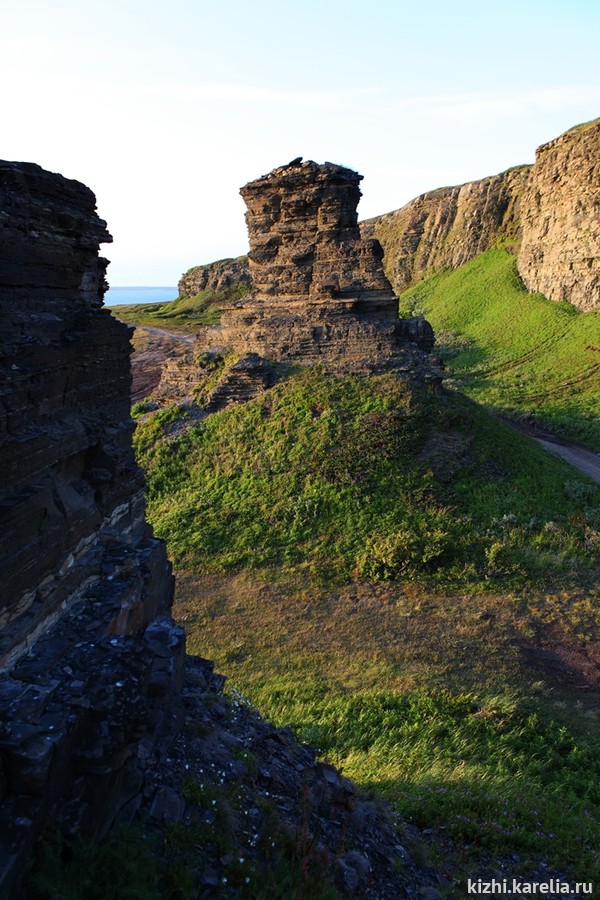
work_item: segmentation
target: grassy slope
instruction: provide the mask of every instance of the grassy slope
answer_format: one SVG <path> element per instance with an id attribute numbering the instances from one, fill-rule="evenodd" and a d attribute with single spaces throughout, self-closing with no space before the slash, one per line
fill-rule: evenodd
<path id="1" fill-rule="evenodd" d="M 249 285 L 239 284 L 220 292 L 205 290 L 190 298 L 181 298 L 163 303 L 116 305 L 108 309 L 121 320 L 133 325 L 152 326 L 178 331 L 195 331 L 198 327 L 219 324 L 222 306 L 235 301 L 247 292 Z"/>
<path id="2" fill-rule="evenodd" d="M 315 370 L 303 370 L 256 400 L 215 414 L 176 442 L 164 434 L 177 412 L 176 408 L 156 413 L 140 425 L 135 436 L 138 456 L 148 476 L 149 511 L 158 534 L 168 539 L 170 552 L 179 567 L 209 566 L 214 569 L 287 565 L 324 579 L 363 577 L 377 580 L 410 577 L 466 586 L 495 581 L 519 583 L 562 577 L 596 562 L 593 540 L 585 538 L 585 528 L 594 533 L 600 490 L 530 442 L 458 396 L 436 397 L 423 390 L 415 390 L 392 376 L 333 378 Z"/>
<path id="3" fill-rule="evenodd" d="M 582 707 L 582 718 L 564 716 L 545 693 L 537 700 L 530 678 L 522 678 L 518 646 L 558 621 L 575 643 L 598 636 L 597 590 L 599 489 L 459 396 L 436 398 L 386 376 L 368 379 L 327 377 L 317 370 L 303 370 L 250 403 L 217 413 L 179 439 L 168 438 L 170 425 L 180 414 L 176 407 L 142 419 L 136 437 L 138 455 L 148 475 L 149 513 L 180 569 L 178 612 L 186 626 L 190 650 L 214 657 L 230 677 L 230 684 L 246 693 L 266 715 L 290 724 L 362 784 L 379 788 L 416 824 L 433 829 L 451 879 L 516 853 L 527 873 L 529 862 L 544 859 L 559 870 L 569 867 L 586 878 L 599 871 L 596 848 L 600 839 L 597 709 Z M 504 588 L 504 595 L 474 593 L 484 585 Z M 549 595 L 531 590 L 550 579 L 556 587 Z M 450 594 L 434 594 L 425 584 L 453 586 Z M 591 586 L 574 596 L 574 584 L 587 578 Z M 595 729 L 584 734 L 581 723 L 588 714 Z"/>
<path id="4" fill-rule="evenodd" d="M 514 257 L 506 251 L 494 248 L 457 270 L 437 274 L 408 290 L 401 296 L 401 311 L 420 311 L 430 320 L 437 333 L 453 384 L 481 403 L 511 416 L 525 417 L 566 437 L 600 450 L 600 314 L 580 313 L 568 303 L 555 303 L 538 294 L 527 294 L 518 276 Z"/>

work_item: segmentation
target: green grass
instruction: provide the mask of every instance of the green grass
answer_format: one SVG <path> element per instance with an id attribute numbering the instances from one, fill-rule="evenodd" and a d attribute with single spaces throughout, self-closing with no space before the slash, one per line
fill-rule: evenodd
<path id="1" fill-rule="evenodd" d="M 431 844 L 427 853 L 449 879 L 464 887 L 464 879 L 507 860 L 511 875 L 532 873 L 543 860 L 551 869 L 591 881 L 600 877 L 600 707 L 597 693 L 579 693 L 568 686 L 543 680 L 523 663 L 519 647 L 560 620 L 560 636 L 553 642 L 556 652 L 580 643 L 583 633 L 594 642 L 600 635 L 600 608 L 597 588 L 577 597 L 564 594 L 441 595 L 406 587 L 357 585 L 333 591 L 299 578 L 274 585 L 261 574 L 245 573 L 233 577 L 179 576 L 176 614 L 186 627 L 189 651 L 209 655 L 229 677 L 230 687 L 248 697 L 268 719 L 289 725 L 361 786 L 391 800 L 405 820 L 427 830 Z"/>
<path id="2" fill-rule="evenodd" d="M 117 305 L 109 307 L 110 312 L 123 321 L 133 325 L 155 326 L 178 331 L 193 331 L 199 327 L 214 325 L 220 322 L 221 310 L 224 305 L 231 303 L 245 295 L 250 287 L 243 282 L 221 291 L 204 290 L 192 297 L 180 297 L 174 300 L 161 303 Z"/>
<path id="3" fill-rule="evenodd" d="M 597 530 L 600 489 L 525 438 L 487 415 L 471 402 L 451 393 L 441 398 L 387 375 L 369 378 L 327 376 L 317 369 L 306 369 L 289 377 L 257 400 L 216 413 L 176 440 L 168 436 L 178 408 L 164 410 L 139 420 L 135 441 L 138 457 L 147 475 L 148 513 L 158 535 L 167 539 L 170 554 L 180 569 L 207 568 L 217 572 L 269 566 L 305 573 L 327 581 L 361 577 L 373 580 L 413 579 L 475 589 L 487 584 L 520 585 L 574 577 L 597 566 L 600 544 Z"/>
<path id="4" fill-rule="evenodd" d="M 600 796 L 600 741 L 597 736 L 583 739 L 555 721 L 543 719 L 527 704 L 505 697 L 488 698 L 473 693 L 461 694 L 443 690 L 396 693 L 381 690 L 314 697 L 311 684 L 293 687 L 289 684 L 283 689 L 255 694 L 263 713 L 294 724 L 301 735 L 320 746 L 321 752 L 365 787 L 376 787 L 383 796 L 397 804 L 405 818 L 422 828 L 436 827 L 455 843 L 474 843 L 480 852 L 501 855 L 517 852 L 540 858 L 550 852 L 556 868 L 570 865 L 575 851 L 583 869 L 600 874 L 597 850 L 599 833 L 597 811 Z"/>
<path id="5" fill-rule="evenodd" d="M 465 878 L 506 861 L 512 875 L 533 873 L 541 862 L 586 881 L 600 876 L 600 768 L 599 708 L 596 694 L 578 696 L 524 662 L 523 646 L 534 656 L 542 638 L 564 657 L 600 636 L 598 581 L 600 489 L 462 396 L 451 391 L 441 397 L 388 375 L 366 378 L 329 376 L 317 368 L 290 374 L 262 397 L 213 415 L 175 439 L 170 431 L 182 412 L 175 407 L 139 418 L 135 442 L 148 482 L 149 516 L 179 569 L 176 614 L 186 628 L 189 650 L 214 659 L 231 684 L 277 724 L 288 724 L 352 779 L 392 801 L 403 817 L 429 834 L 428 857 L 460 891 Z"/>
<path id="6" fill-rule="evenodd" d="M 492 249 L 456 270 L 439 273 L 411 288 L 401 296 L 400 307 L 403 314 L 419 312 L 428 318 L 437 333 L 438 347 L 445 361 L 452 384 L 491 409 L 516 418 L 523 418 L 600 451 L 600 313 L 581 313 L 568 303 L 555 303 L 538 294 L 527 294 L 517 273 L 515 257 L 502 249 Z"/>
<path id="7" fill-rule="evenodd" d="M 148 479 L 149 516 L 179 569 L 176 613 L 186 628 L 189 650 L 215 659 L 231 684 L 278 724 L 288 724 L 360 784 L 391 800 L 405 819 L 428 831 L 430 860 L 454 883 L 506 858 L 512 874 L 533 872 L 539 863 L 589 879 L 600 875 L 599 755 L 598 704 L 577 706 L 573 695 L 544 682 L 537 671 L 525 670 L 520 648 L 527 645 L 534 656 L 541 635 L 564 653 L 600 635 L 597 585 L 600 489 L 468 400 L 452 392 L 440 397 L 388 375 L 367 378 L 329 376 L 317 368 L 298 371 L 252 402 L 221 411 L 174 440 L 169 433 L 180 412 L 175 407 L 139 419 L 135 447 Z"/>

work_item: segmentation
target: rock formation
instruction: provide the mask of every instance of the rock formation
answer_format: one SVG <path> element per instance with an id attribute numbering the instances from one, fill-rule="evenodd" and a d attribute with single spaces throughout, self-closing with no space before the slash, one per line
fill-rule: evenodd
<path id="1" fill-rule="evenodd" d="M 362 177 L 352 170 L 334 164 L 294 161 L 243 187 L 240 191 L 246 203 L 250 250 L 248 259 L 252 286 L 250 293 L 238 302 L 224 308 L 220 327 L 205 329 L 197 339 L 196 351 L 215 349 L 244 353 L 255 353 L 272 360 L 306 364 L 325 363 L 332 369 L 377 371 L 390 366 L 411 373 L 428 371 L 429 377 L 434 377 L 425 356 L 433 345 L 433 331 L 423 319 L 400 321 L 397 312 L 397 301 L 382 268 L 382 251 L 378 240 L 360 238 L 356 209 L 360 196 L 359 183 Z"/>
<path id="2" fill-rule="evenodd" d="M 94 194 L 82 185 L 32 165 L 1 162 L 0 167 L 0 270 L 2 385 L 0 392 L 2 431 L 0 506 L 2 516 L 0 639 L 2 717 L 0 721 L 0 894 L 9 896 L 34 841 L 56 803 L 68 810 L 72 827 L 88 834 L 100 834 L 135 795 L 140 782 L 138 749 L 143 737 L 149 744 L 172 714 L 163 698 L 180 689 L 184 634 L 168 618 L 174 585 L 163 542 L 155 540 L 144 518 L 143 481 L 131 449 L 129 330 L 102 308 L 106 261 L 98 258 L 98 243 L 112 240 L 96 214 Z"/>
<path id="3" fill-rule="evenodd" d="M 2 246 L 0 281 L 3 315 L 0 336 L 4 374 L 0 400 L 4 438 L 0 484 L 3 525 L 0 661 L 4 666 L 27 648 L 34 634 L 45 632 L 50 622 L 98 579 L 103 554 L 119 543 L 136 553 L 144 544 L 166 564 L 163 545 L 153 541 L 144 519 L 143 480 L 132 454 L 128 398 L 130 378 L 128 330 L 101 308 L 106 261 L 98 258 L 98 243 L 112 240 L 95 212 L 94 195 L 80 184 L 45 172 L 36 166 L 5 163 L 0 167 Z M 119 626 L 124 633 L 148 618 L 132 598 Z"/>
<path id="4" fill-rule="evenodd" d="M 192 297 L 204 290 L 210 290 L 216 292 L 221 292 L 235 285 L 250 284 L 250 277 L 247 255 L 236 258 L 229 258 L 204 265 L 195 266 L 184 273 L 178 283 L 179 297 Z"/>
<path id="5" fill-rule="evenodd" d="M 523 238 L 518 258 L 518 270 L 529 291 L 538 291 L 555 301 L 565 300 L 582 310 L 600 309 L 600 119 L 573 129 L 537 149 L 535 163 L 521 201 Z"/>
<path id="6" fill-rule="evenodd" d="M 398 210 L 361 223 L 361 234 L 379 239 L 385 251 L 385 270 L 396 292 L 400 293 L 423 277 L 445 268 L 456 268 L 488 249 L 503 238 L 517 247 L 521 236 L 521 219 L 519 213 L 519 200 L 528 178 L 530 166 L 523 166 L 492 177 L 458 186 L 442 188 L 421 195 Z"/>
<path id="7" fill-rule="evenodd" d="M 366 237 L 377 237 L 383 246 L 385 271 L 398 294 L 425 276 L 447 267 L 456 268 L 498 242 L 507 243 L 518 255 L 518 270 L 529 291 L 540 291 L 554 301 L 566 300 L 582 310 L 600 309 L 600 118 L 574 129 L 538 149 L 535 164 L 511 169 L 502 174 L 456 187 L 444 188 L 421 195 L 398 210 L 363 222 L 360 231 Z"/>

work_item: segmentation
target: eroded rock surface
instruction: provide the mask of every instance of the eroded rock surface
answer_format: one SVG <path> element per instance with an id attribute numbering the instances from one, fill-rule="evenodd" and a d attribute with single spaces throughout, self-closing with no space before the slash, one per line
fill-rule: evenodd
<path id="1" fill-rule="evenodd" d="M 249 266 L 247 255 L 235 258 L 228 258 L 204 265 L 194 266 L 183 274 L 178 284 L 179 297 L 192 297 L 204 290 L 209 290 L 217 292 L 221 292 L 233 286 L 245 283 L 250 284 Z"/>
<path id="2" fill-rule="evenodd" d="M 361 233 L 366 237 L 376 237 L 383 245 L 385 270 L 395 290 L 399 293 L 426 276 L 447 267 L 456 268 L 501 241 L 517 253 L 519 274 L 528 290 L 541 292 L 554 301 L 566 300 L 582 310 L 600 309 L 600 118 L 573 129 L 537 149 L 535 165 L 517 167 L 501 174 L 455 187 L 440 188 L 417 197 L 400 209 L 361 223 Z"/>
<path id="3" fill-rule="evenodd" d="M 0 260 L 2 388 L 0 393 L 3 439 L 0 487 L 3 543 L 0 621 L 0 663 L 5 665 L 21 652 L 98 577 L 103 553 L 116 540 L 135 548 L 152 539 L 144 518 L 143 481 L 131 449 L 129 330 L 102 309 L 106 261 L 98 258 L 98 244 L 110 240 L 103 221 L 95 214 L 95 196 L 83 185 L 46 172 L 34 165 L 2 163 L 0 167 L 2 250 Z"/>
<path id="4" fill-rule="evenodd" d="M 361 222 L 361 233 L 365 236 L 376 237 L 382 244 L 385 255 L 385 270 L 396 292 L 400 293 L 423 277 L 447 267 L 457 268 L 491 247 L 501 238 L 518 245 L 521 237 L 520 196 L 528 181 L 530 167 L 524 166 L 488 178 L 458 186 L 441 188 L 421 195 L 398 210 Z"/>
<path id="5" fill-rule="evenodd" d="M 558 138 L 539 147 L 521 203 L 523 238 L 518 259 L 519 273 L 529 291 L 538 291 L 555 301 L 564 300 L 583 310 L 600 309 L 600 118 L 569 131 Z"/>
<path id="6" fill-rule="evenodd" d="M 3 699 L 0 729 L 0 893 L 7 897 L 18 881 L 31 846 L 57 803 L 72 804 L 72 819 L 83 833 L 101 833 L 133 795 L 140 776 L 135 753 L 142 731 L 148 738 L 159 733 L 156 697 L 176 691 L 180 681 L 175 660 L 183 658 L 183 636 L 179 633 L 170 657 L 156 656 L 144 641 L 144 632 L 160 617 L 168 617 L 174 584 L 163 543 L 154 539 L 145 519 L 143 481 L 131 448 L 129 330 L 102 308 L 106 261 L 98 257 L 99 243 L 111 240 L 104 222 L 97 217 L 93 192 L 82 185 L 32 165 L 2 162 L 0 166 L 0 272 L 2 385 L 0 395 L 2 443 L 0 454 L 0 508 L 2 543 L 0 554 L 0 695 Z M 161 687 L 152 688 L 159 668 Z"/>

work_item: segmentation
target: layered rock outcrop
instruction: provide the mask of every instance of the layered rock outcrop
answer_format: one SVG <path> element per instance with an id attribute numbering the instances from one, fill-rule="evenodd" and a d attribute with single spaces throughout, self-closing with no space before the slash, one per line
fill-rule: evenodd
<path id="1" fill-rule="evenodd" d="M 88 834 L 101 833 L 135 794 L 141 780 L 138 751 L 143 737 L 150 743 L 172 713 L 161 707 L 163 698 L 180 687 L 184 636 L 168 618 L 174 584 L 163 543 L 155 540 L 144 518 L 143 482 L 131 448 L 129 330 L 102 308 L 106 261 L 98 258 L 98 245 L 111 239 L 95 210 L 95 198 L 88 188 L 30 164 L 0 163 L 0 168 L 0 272 L 2 385 L 0 389 L 1 432 L 0 499 L 1 532 L 0 681 L 0 894 L 10 895 L 32 844 L 57 803 L 69 809 L 72 827 Z"/>
<path id="2" fill-rule="evenodd" d="M 235 258 L 228 258 L 204 265 L 195 266 L 184 273 L 178 283 L 179 297 L 192 297 L 204 290 L 210 290 L 216 292 L 222 292 L 233 286 L 243 284 L 250 284 L 249 264 L 247 255 Z"/>
<path id="3" fill-rule="evenodd" d="M 425 321 L 401 322 L 398 317 L 396 299 L 382 266 L 382 251 L 378 240 L 361 238 L 356 217 L 362 176 L 340 165 L 295 161 L 246 185 L 240 191 L 247 205 L 246 218 L 250 242 L 249 265 L 252 289 L 245 298 L 223 309 L 221 326 L 204 330 L 197 339 L 197 350 L 218 349 L 242 353 L 256 353 L 275 361 L 291 361 L 303 364 L 326 363 L 329 367 L 375 370 L 392 366 L 412 372 L 429 368 L 425 356 L 433 345 L 433 332 Z"/>
<path id="4" fill-rule="evenodd" d="M 582 310 L 600 309 L 600 119 L 572 129 L 554 140 L 538 148 L 534 165 L 521 201 L 521 212 L 523 235 L 518 261 L 519 273 L 529 291 L 538 291 L 555 301 L 565 300 Z"/>
<path id="5" fill-rule="evenodd" d="M 398 210 L 363 222 L 360 230 L 364 237 L 376 237 L 383 245 L 385 271 L 398 294 L 425 276 L 447 267 L 456 268 L 497 243 L 504 243 L 518 254 L 518 269 L 527 290 L 541 292 L 554 301 L 566 300 L 582 310 L 600 310 L 600 118 L 573 129 L 537 149 L 535 165 L 515 168 L 499 175 L 455 187 L 443 188 L 421 195 Z"/>
<path id="6" fill-rule="evenodd" d="M 4 437 L 0 478 L 3 545 L 0 626 L 1 664 L 9 663 L 99 576 L 103 549 L 118 541 L 134 548 L 152 540 L 144 518 L 143 480 L 131 450 L 132 425 L 129 413 L 129 330 L 101 309 L 106 261 L 98 258 L 98 245 L 111 239 L 95 212 L 95 196 L 81 184 L 47 173 L 35 166 L 3 163 L 0 168 L 2 246 L 0 285 L 3 313 L 0 336 L 3 374 L 0 404 Z M 145 619 L 132 603 L 128 618 Z M 164 548 L 156 544 L 166 569 Z"/>
<path id="7" fill-rule="evenodd" d="M 522 166 L 492 177 L 458 186 L 442 188 L 420 195 L 400 209 L 361 223 L 361 233 L 366 237 L 376 237 L 383 245 L 385 270 L 396 292 L 400 293 L 418 280 L 444 268 L 456 268 L 488 249 L 501 239 L 518 246 L 521 236 L 520 196 L 528 181 L 530 167 Z"/>

